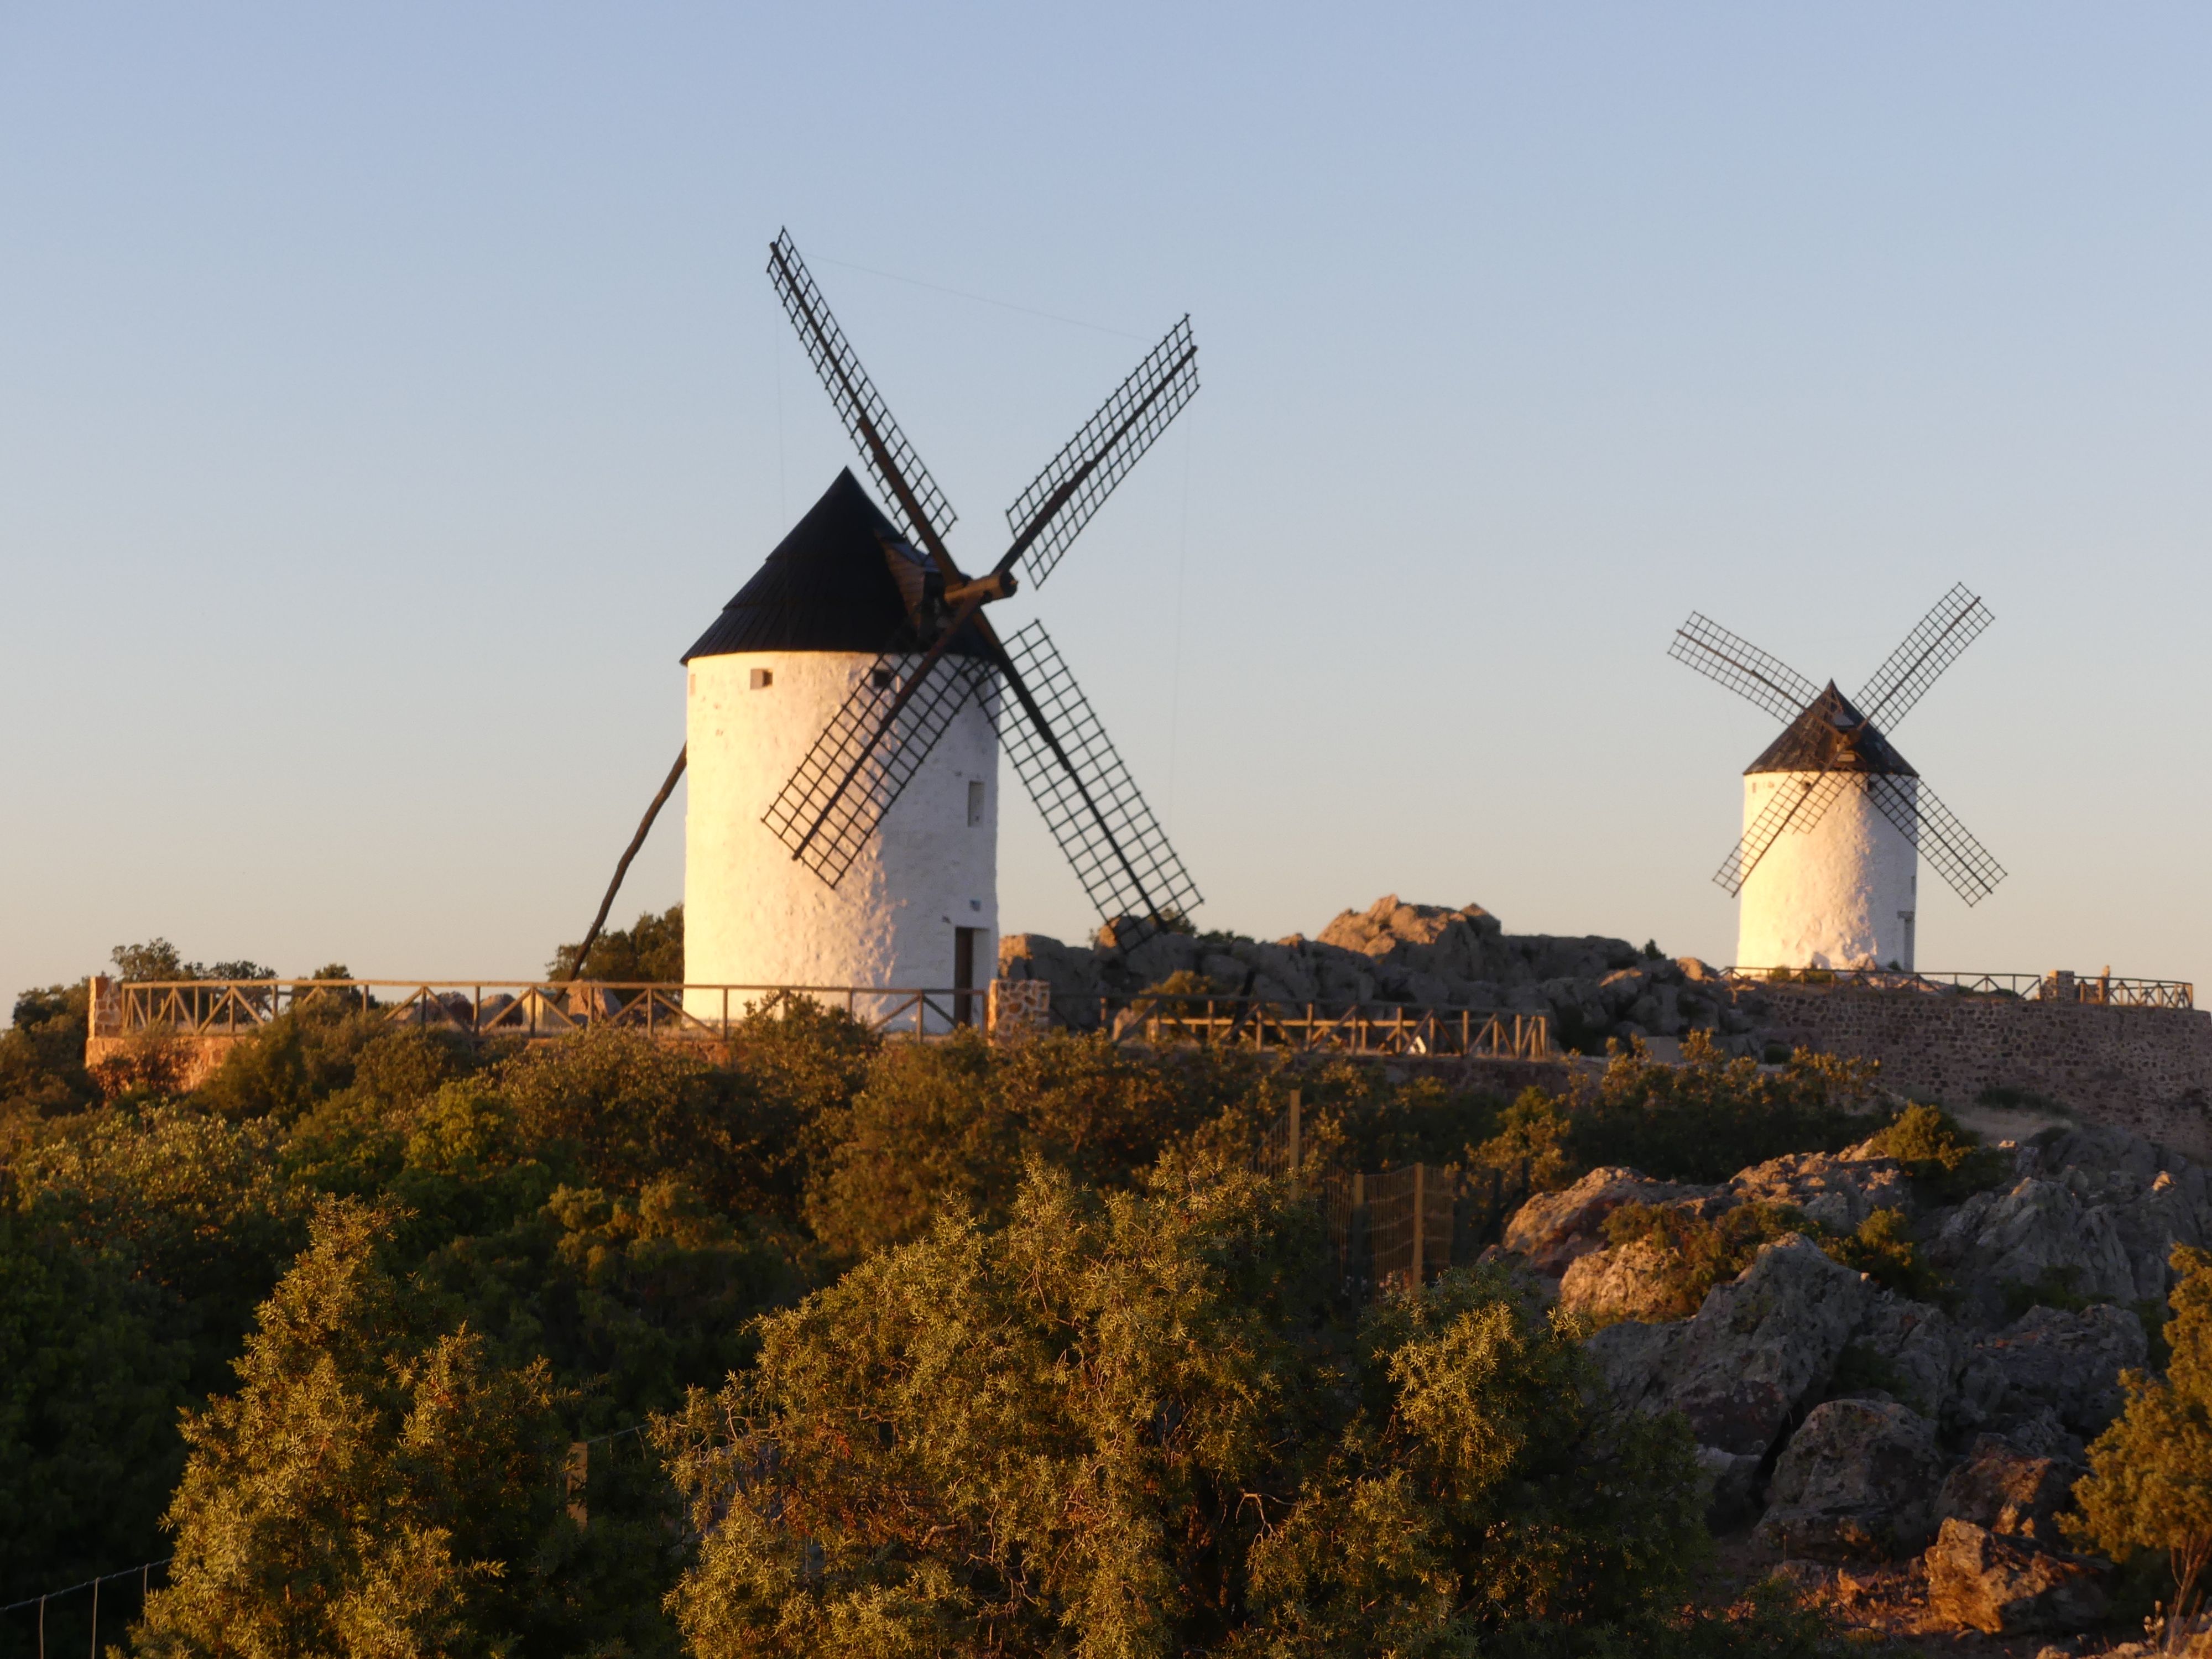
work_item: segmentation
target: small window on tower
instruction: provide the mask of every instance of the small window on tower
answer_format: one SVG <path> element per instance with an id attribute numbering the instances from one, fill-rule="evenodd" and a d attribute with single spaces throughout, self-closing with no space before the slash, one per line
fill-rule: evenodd
<path id="1" fill-rule="evenodd" d="M 892 670 L 878 668 L 871 671 L 871 685 L 877 690 L 888 690 L 892 686 L 893 679 Z"/>
<path id="2" fill-rule="evenodd" d="M 981 781 L 970 781 L 967 786 L 967 823 L 969 827 L 978 827 L 982 824 L 984 817 L 986 786 Z"/>
<path id="3" fill-rule="evenodd" d="M 752 690 L 769 689 L 773 684 L 773 672 L 766 669 L 756 668 L 750 672 L 750 685 Z"/>

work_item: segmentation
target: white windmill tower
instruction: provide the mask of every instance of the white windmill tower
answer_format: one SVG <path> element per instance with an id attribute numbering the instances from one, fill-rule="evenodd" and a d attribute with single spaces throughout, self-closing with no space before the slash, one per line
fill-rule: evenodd
<path id="1" fill-rule="evenodd" d="M 1942 599 L 1851 701 L 1832 682 L 1822 687 L 1697 612 L 1677 631 L 1668 653 L 1741 695 L 1784 722 L 1786 729 L 1745 771 L 1744 836 L 1713 878 L 1741 902 L 1736 963 L 1750 967 L 1914 968 L 1917 859 L 1923 854 L 1970 906 L 1988 895 L 2006 872 L 1943 805 L 1885 736 L 1994 617 L 1962 584 Z"/>
<path id="2" fill-rule="evenodd" d="M 622 860 L 578 960 L 597 936 L 627 867 L 688 762 L 684 978 L 689 984 L 971 989 L 988 977 L 996 939 L 997 748 L 1006 753 L 1102 917 L 1146 926 L 1194 908 L 1200 897 L 1042 625 L 1033 620 L 1003 641 L 981 608 L 1015 592 L 1017 562 L 1040 585 L 1103 501 L 1198 388 L 1189 319 L 1178 323 L 1006 512 L 1012 544 L 984 576 L 969 579 L 945 545 L 956 517 L 871 383 L 786 234 L 772 246 L 769 273 L 888 507 L 882 511 L 844 471 L 687 653 L 687 744 Z M 721 999 L 709 994 L 691 1013 L 718 1016 Z"/>

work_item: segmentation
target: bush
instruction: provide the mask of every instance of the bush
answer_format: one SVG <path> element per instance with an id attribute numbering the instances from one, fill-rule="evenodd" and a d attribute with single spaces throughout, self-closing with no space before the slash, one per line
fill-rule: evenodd
<path id="1" fill-rule="evenodd" d="M 1869 1140 L 1874 1149 L 1902 1163 L 1928 1200 L 1938 1204 L 1957 1202 L 1972 1193 L 1999 1183 L 2010 1173 L 2011 1162 L 2001 1150 L 1982 1147 L 1978 1136 L 1960 1126 L 1940 1107 L 1914 1103 Z"/>
<path id="2" fill-rule="evenodd" d="M 532 1557 L 555 1513 L 561 1439 L 544 1362 L 514 1372 L 490 1366 L 475 1334 L 428 1328 L 415 1298 L 376 1259 L 388 1235 L 388 1214 L 334 1200 L 317 1215 L 311 1244 L 276 1289 L 238 1367 L 240 1392 L 188 1417 L 183 1432 L 191 1452 L 166 1522 L 176 1536 L 169 1585 L 149 1596 L 136 1645 L 154 1654 L 340 1652 L 484 1654 L 507 1650 L 530 1619 Z"/>
<path id="3" fill-rule="evenodd" d="M 820 1152 L 810 1174 L 805 1214 L 817 1237 L 836 1255 L 849 1257 L 919 1237 L 939 1210 L 956 1205 L 994 1224 L 1007 1214 L 1026 1161 L 1033 1158 L 1097 1184 L 1125 1186 L 1170 1146 L 1211 1134 L 1225 1109 L 1261 1090 L 1261 1072 L 1249 1054 L 1198 1048 L 1157 1054 L 1123 1048 L 1103 1033 L 1047 1032 L 1012 1048 L 995 1048 L 970 1030 L 934 1044 L 893 1043 L 878 1051 L 850 1106 L 826 1110 L 815 1128 Z M 1313 1128 L 1318 1144 L 1332 1134 L 1325 1106 Z"/>
<path id="4" fill-rule="evenodd" d="M 2212 1559 L 2212 1254 L 2177 1245 L 2171 1261 L 2179 1278 L 2168 1299 L 2173 1313 L 2164 1331 L 2172 1357 L 2163 1378 L 2130 1370 L 2119 1376 L 2128 1401 L 2123 1413 L 2089 1448 L 2091 1472 L 2073 1491 L 2077 1511 L 2063 1520 L 2073 1537 L 2123 1563 L 2139 1551 L 2164 1552 L 2176 1587 L 2169 1612 L 2176 1626 L 2197 1609 L 2203 1573 Z"/>
<path id="5" fill-rule="evenodd" d="M 1911 1300 L 1929 1303 L 1948 1303 L 1954 1294 L 1949 1282 L 1918 1250 L 1904 1212 L 1897 1207 L 1875 1210 L 1852 1234 L 1822 1237 L 1822 1248 L 1830 1256 L 1844 1265 L 1872 1276 L 1882 1286 Z"/>
<path id="6" fill-rule="evenodd" d="M 1765 1244 L 1795 1233 L 1817 1234 L 1817 1230 L 1793 1206 L 1759 1203 L 1736 1204 L 1708 1216 L 1693 1206 L 1632 1203 L 1620 1206 L 1605 1220 L 1605 1237 L 1614 1248 L 1643 1242 L 1656 1249 L 1664 1263 L 1656 1278 L 1665 1296 L 1652 1316 L 1661 1320 L 1686 1318 L 1696 1312 L 1711 1287 L 1741 1274 Z"/>
<path id="7" fill-rule="evenodd" d="M 52 1117 L 83 1110 L 95 1103 L 99 1093 L 83 1065 L 88 1027 L 89 982 L 24 991 L 15 1001 L 10 1028 L 0 1034 L 0 1129 L 15 1121 Z"/>
<path id="8" fill-rule="evenodd" d="M 1560 1108 L 1573 1126 L 1570 1148 L 1577 1174 L 1601 1164 L 1626 1164 L 1659 1179 L 1711 1183 L 1724 1181 L 1746 1166 L 1790 1152 L 1841 1150 L 1865 1135 L 1875 1065 L 1799 1049 L 1780 1073 L 1767 1073 L 1749 1058 L 1726 1058 L 1706 1033 L 1693 1031 L 1685 1039 L 1680 1066 L 1653 1063 L 1640 1043 L 1623 1051 L 1616 1045 L 1598 1085 L 1560 1100 Z"/>
<path id="9" fill-rule="evenodd" d="M 1573 1334 L 1490 1272 L 1459 1270 L 1350 1321 L 1313 1212 L 1256 1176 L 1164 1170 L 1152 1192 L 1097 1194 L 1033 1166 L 1003 1231 L 951 1215 L 765 1325 L 759 1364 L 664 1426 L 661 1437 L 702 1541 L 671 1604 L 697 1656 L 1059 1653 L 1626 1652 L 1679 1626 L 1704 1531 L 1693 1452 L 1681 1424 L 1616 1412 L 1594 1380 Z"/>
<path id="10" fill-rule="evenodd" d="M 593 942 L 589 958 L 578 972 L 579 941 L 558 946 L 555 958 L 546 965 L 548 978 L 557 982 L 579 978 L 617 983 L 683 983 L 684 969 L 684 907 L 678 902 L 659 915 L 643 913 L 629 929 L 604 931 Z"/>

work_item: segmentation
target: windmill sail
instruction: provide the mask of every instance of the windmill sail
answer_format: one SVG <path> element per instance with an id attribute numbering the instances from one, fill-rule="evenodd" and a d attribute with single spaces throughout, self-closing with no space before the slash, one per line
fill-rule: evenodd
<path id="1" fill-rule="evenodd" d="M 1694 612 L 1669 643 L 1668 654 L 1749 700 L 1785 724 L 1794 720 L 1820 693 L 1820 688 L 1781 661 L 1702 615 Z"/>
<path id="2" fill-rule="evenodd" d="M 1778 788 L 1714 876 L 1713 881 L 1735 897 L 1759 864 L 1786 829 L 1809 832 L 1856 774 L 1825 769 L 1809 778 L 1792 779 L 1796 789 Z"/>
<path id="3" fill-rule="evenodd" d="M 1149 921 L 1187 914 L 1202 899 L 1083 693 L 1041 623 L 1032 621 L 1007 641 L 1012 689 L 1022 701 L 1024 718 L 1001 721 L 1001 744 L 1094 905 L 1108 921 L 1127 916 Z"/>
<path id="4" fill-rule="evenodd" d="M 1870 679 L 1856 701 L 1869 720 L 1886 729 L 1896 726 L 1948 666 L 1995 618 L 1992 612 L 1961 583 L 1954 586 L 1914 629 Z"/>
<path id="5" fill-rule="evenodd" d="M 1014 540 L 1009 556 L 1023 556 L 1030 580 L 1041 585 L 1099 507 L 1198 389 L 1194 343 L 1187 315 L 1170 331 L 1007 510 L 1006 520 Z"/>
<path id="6" fill-rule="evenodd" d="M 807 867 L 835 888 L 955 718 L 973 697 L 983 697 L 987 709 L 996 711 L 990 665 L 964 655 L 921 656 L 885 653 L 861 678 L 762 819 Z"/>
<path id="7" fill-rule="evenodd" d="M 945 538 L 957 518 L 875 389 L 804 264 L 787 230 L 772 246 L 769 272 L 820 379 L 910 541 L 943 560 Z"/>
<path id="8" fill-rule="evenodd" d="M 1877 775 L 1869 780 L 1872 803 L 1905 836 L 1970 907 L 1990 895 L 2008 873 L 1922 780 L 1912 795 L 1908 795 L 1893 777 Z"/>

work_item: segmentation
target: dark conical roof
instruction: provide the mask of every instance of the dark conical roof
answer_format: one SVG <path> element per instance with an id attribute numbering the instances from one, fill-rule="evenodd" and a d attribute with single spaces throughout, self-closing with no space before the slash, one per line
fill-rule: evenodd
<path id="1" fill-rule="evenodd" d="M 1839 691 L 1832 681 L 1746 770 L 1747 775 L 1775 772 L 1814 772 L 1824 770 L 1918 776 L 1914 769 Z"/>
<path id="2" fill-rule="evenodd" d="M 925 647 L 914 625 L 912 608 L 937 574 L 927 558 L 909 546 L 847 469 L 779 544 L 682 659 L 765 651 L 917 652 Z M 951 646 L 954 653 L 984 656 L 987 648 L 972 624 Z"/>

